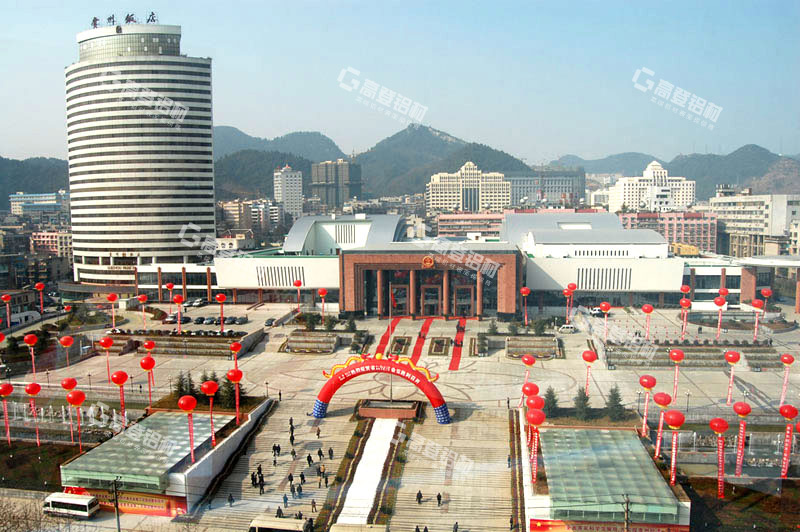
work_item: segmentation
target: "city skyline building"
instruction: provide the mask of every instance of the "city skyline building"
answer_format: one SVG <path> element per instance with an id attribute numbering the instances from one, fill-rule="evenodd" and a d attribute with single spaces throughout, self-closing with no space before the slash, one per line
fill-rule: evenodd
<path id="1" fill-rule="evenodd" d="M 499 172 L 483 172 L 473 162 L 468 161 L 455 173 L 440 172 L 432 175 L 429 182 L 426 186 L 426 209 L 428 214 L 444 212 L 475 212 L 486 211 L 497 212 L 509 206 L 511 202 L 511 184 L 504 179 L 504 174 Z"/>
<path id="2" fill-rule="evenodd" d="M 311 173 L 311 191 L 313 196 L 317 196 L 322 204 L 334 208 L 342 207 L 347 200 L 361 195 L 362 187 L 362 170 L 360 165 L 341 158 L 334 161 L 326 161 L 312 164 Z"/>
<path id="3" fill-rule="evenodd" d="M 652 161 L 643 172 L 642 176 L 628 177 L 623 177 L 617 180 L 615 184 L 608 189 L 608 210 L 612 213 L 620 212 L 624 208 L 634 211 L 638 210 L 657 211 L 684 210 L 696 202 L 696 182 L 683 177 L 669 176 L 668 172 L 658 161 Z"/>
<path id="4" fill-rule="evenodd" d="M 287 164 L 282 168 L 274 170 L 273 181 L 274 197 L 275 201 L 283 205 L 284 212 L 292 216 L 292 220 L 295 221 L 303 214 L 302 171 L 294 170 Z"/>

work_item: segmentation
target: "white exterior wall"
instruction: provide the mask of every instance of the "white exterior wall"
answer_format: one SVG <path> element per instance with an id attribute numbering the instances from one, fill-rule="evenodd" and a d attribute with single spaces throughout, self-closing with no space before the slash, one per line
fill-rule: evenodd
<path id="1" fill-rule="evenodd" d="M 339 289 L 339 256 L 329 257 L 290 257 L 240 258 L 215 258 L 215 267 L 218 285 L 226 289 L 239 288 L 252 289 L 259 288 L 296 289 L 293 285 L 294 280 L 298 279 L 303 282 L 303 289 L 315 289 L 320 288 Z"/>
<path id="2" fill-rule="evenodd" d="M 669 291 L 669 287 L 679 287 L 682 283 L 685 261 L 679 258 L 657 259 L 619 259 L 607 258 L 591 260 L 574 258 L 528 258 L 526 262 L 527 285 L 535 290 L 560 291 L 569 283 L 577 282 L 580 291 L 625 292 L 662 292 Z"/>

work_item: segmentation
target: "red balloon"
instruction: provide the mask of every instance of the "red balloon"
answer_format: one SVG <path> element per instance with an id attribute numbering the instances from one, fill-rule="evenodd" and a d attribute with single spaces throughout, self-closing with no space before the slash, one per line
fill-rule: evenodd
<path id="1" fill-rule="evenodd" d="M 298 279 L 293 282 L 293 285 L 298 288 L 300 288 L 302 286 L 302 282 Z"/>
<path id="2" fill-rule="evenodd" d="M 680 287 L 680 291 L 685 294 L 687 294 L 691 292 L 691 288 L 689 285 L 685 285 L 685 284 Z"/>
<path id="3" fill-rule="evenodd" d="M 679 302 L 680 306 L 686 309 L 690 308 L 692 303 L 690 299 L 686 298 L 681 298 Z"/>
<path id="4" fill-rule="evenodd" d="M 137 296 L 137 300 L 141 303 L 146 303 L 148 298 L 146 294 L 141 294 Z"/>
<path id="5" fill-rule="evenodd" d="M 13 392 L 14 386 L 9 383 L 0 383 L 0 397 L 5 397 L 10 396 Z"/>
<path id="6" fill-rule="evenodd" d="M 600 308 L 602 312 L 607 313 L 610 311 L 611 307 L 610 303 L 604 301 L 600 303 L 599 308 Z"/>
<path id="7" fill-rule="evenodd" d="M 523 385 L 522 390 L 524 395 L 529 396 L 534 395 L 538 395 L 539 391 L 539 387 L 535 384 L 531 382 L 528 382 Z"/>
<path id="8" fill-rule="evenodd" d="M 768 298 L 772 296 L 773 295 L 773 291 L 769 288 L 764 288 L 760 290 L 761 295 L 765 298 Z"/>
<path id="9" fill-rule="evenodd" d="M 669 427 L 674 430 L 678 430 L 684 424 L 685 420 L 684 414 L 677 410 L 670 410 L 665 413 L 664 419 Z"/>
<path id="10" fill-rule="evenodd" d="M 64 309 L 66 312 L 70 312 L 72 308 L 71 305 L 66 305 L 64 308 Z"/>
<path id="11" fill-rule="evenodd" d="M 780 356 L 780 359 L 783 364 L 787 366 L 791 365 L 794 361 L 794 357 L 790 354 L 786 353 Z"/>
<path id="12" fill-rule="evenodd" d="M 215 295 L 215 300 L 219 303 L 223 303 L 226 301 L 227 297 L 224 293 L 219 293 Z"/>
<path id="13" fill-rule="evenodd" d="M 34 396 L 38 394 L 41 390 L 41 386 L 37 383 L 33 382 L 35 383 L 30 383 L 25 386 L 25 390 L 28 395 Z"/>
<path id="14" fill-rule="evenodd" d="M 568 297 L 572 295 L 572 293 L 569 289 L 565 288 L 562 292 L 562 294 L 566 297 Z"/>
<path id="15" fill-rule="evenodd" d="M 522 362 L 526 365 L 528 366 L 532 366 L 535 364 L 536 360 L 534 356 L 530 354 L 526 354 L 521 357 Z"/>
<path id="16" fill-rule="evenodd" d="M 737 363 L 740 359 L 740 355 L 738 352 L 734 351 L 729 351 L 725 352 L 724 356 L 727 362 L 732 365 Z"/>
<path id="17" fill-rule="evenodd" d="M 99 343 L 103 348 L 108 349 L 113 345 L 113 340 L 109 337 L 103 337 L 99 342 Z"/>
<path id="18" fill-rule="evenodd" d="M 174 289 L 174 284 L 172 283 L 166 283 L 166 288 L 171 291 L 172 290 Z"/>
<path id="19" fill-rule="evenodd" d="M 640 385 L 647 390 L 652 390 L 656 385 L 656 380 L 654 376 L 648 375 L 642 375 L 639 380 Z"/>
<path id="20" fill-rule="evenodd" d="M 80 407 L 83 402 L 84 402 L 86 397 L 84 392 L 77 390 L 73 390 L 67 394 L 66 398 L 68 403 L 74 407 Z"/>
<path id="21" fill-rule="evenodd" d="M 596 352 L 588 350 L 582 353 L 582 357 L 584 361 L 588 364 L 591 364 L 597 361 L 598 356 L 597 356 Z"/>
<path id="22" fill-rule="evenodd" d="M 721 307 L 725 306 L 726 302 L 725 298 L 721 296 L 716 296 L 713 301 L 716 306 Z"/>
<path id="23" fill-rule="evenodd" d="M 764 306 L 764 300 L 754 299 L 751 303 L 752 306 L 759 310 L 763 308 Z"/>
<path id="24" fill-rule="evenodd" d="M 0 334 L 0 343 L 5 340 L 5 334 L 1 333 Z"/>
<path id="25" fill-rule="evenodd" d="M 128 378 L 128 374 L 123 371 L 117 371 L 111 374 L 111 379 L 113 383 L 120 387 L 124 385 Z"/>
<path id="26" fill-rule="evenodd" d="M 240 382 L 243 376 L 243 374 L 241 370 L 236 369 L 232 369 L 227 372 L 226 376 L 231 382 L 236 383 Z"/>
<path id="27" fill-rule="evenodd" d="M 532 395 L 526 398 L 526 404 L 527 408 L 532 409 L 542 409 L 544 406 L 544 400 L 541 396 L 537 395 Z"/>
<path id="28" fill-rule="evenodd" d="M 743 418 L 751 413 L 751 409 L 750 405 L 745 402 L 736 402 L 733 406 L 734 412 Z"/>
<path id="29" fill-rule="evenodd" d="M 173 302 L 178 305 L 182 304 L 184 302 L 184 298 L 182 295 L 178 294 L 173 297 Z"/>
<path id="30" fill-rule="evenodd" d="M 784 405 L 780 407 L 779 411 L 782 417 L 784 417 L 789 423 L 793 419 L 798 416 L 798 409 L 793 406 L 788 404 L 784 404 Z"/>
<path id="31" fill-rule="evenodd" d="M 728 289 L 723 287 L 718 290 L 718 292 L 720 296 L 725 297 L 729 295 L 729 291 Z"/>
<path id="32" fill-rule="evenodd" d="M 219 386 L 214 380 L 210 380 L 202 383 L 201 388 L 202 393 L 208 396 L 214 396 L 218 390 Z"/>
<path id="33" fill-rule="evenodd" d="M 725 433 L 729 428 L 729 424 L 725 419 L 721 418 L 714 418 L 710 420 L 709 424 L 712 431 L 719 435 Z"/>
<path id="34" fill-rule="evenodd" d="M 65 336 L 60 338 L 59 337 L 59 342 L 63 347 L 67 348 L 73 345 L 75 339 L 71 336 Z"/>
<path id="35" fill-rule="evenodd" d="M 520 287 L 520 294 L 523 296 L 528 296 L 531 292 L 530 288 L 526 287 L 522 287 L 521 289 Z"/>
<path id="36" fill-rule="evenodd" d="M 328 291 L 324 288 L 320 288 L 318 291 L 318 295 L 323 298 L 327 295 Z"/>
<path id="37" fill-rule="evenodd" d="M 107 295 L 107 300 L 112 303 L 118 300 L 118 295 L 115 293 L 111 293 Z"/>
<path id="38" fill-rule="evenodd" d="M 238 342 L 234 342 L 230 344 L 230 350 L 235 353 L 238 353 L 242 348 L 242 344 Z"/>
<path id="39" fill-rule="evenodd" d="M 61 383 L 62 388 L 66 390 L 66 391 L 70 391 L 74 389 L 77 385 L 77 381 L 73 378 L 67 377 L 62 380 Z"/>
<path id="40" fill-rule="evenodd" d="M 538 426 L 544 423 L 546 419 L 546 415 L 542 410 L 536 409 L 531 409 L 526 414 L 526 418 L 529 424 L 534 426 Z"/>
<path id="41" fill-rule="evenodd" d="M 41 282 L 37 282 L 34 286 L 35 289 L 39 291 L 43 291 L 45 288 L 45 284 Z"/>
<path id="42" fill-rule="evenodd" d="M 38 339 L 38 337 L 34 334 L 28 334 L 24 336 L 23 341 L 25 344 L 32 347 L 33 346 L 37 343 Z"/>
<path id="43" fill-rule="evenodd" d="M 146 350 L 150 351 L 154 349 L 156 345 L 154 341 L 148 340 L 143 343 L 143 346 Z"/>
<path id="44" fill-rule="evenodd" d="M 147 357 L 143 357 L 140 361 L 140 366 L 143 370 L 147 371 L 151 371 L 154 367 L 155 366 L 155 362 L 154 358 L 150 356 L 145 356 Z"/>
<path id="45" fill-rule="evenodd" d="M 641 308 L 641 309 L 645 314 L 649 314 L 653 312 L 654 311 L 654 307 L 652 305 L 648 304 L 644 304 Z"/>
<path id="46" fill-rule="evenodd" d="M 577 284 L 573 283 L 569 283 L 567 286 L 568 289 L 573 292 L 577 290 Z"/>
<path id="47" fill-rule="evenodd" d="M 684 360 L 685 356 L 683 351 L 679 349 L 672 349 L 669 353 L 669 357 L 673 362 L 678 363 L 682 362 Z"/>
<path id="48" fill-rule="evenodd" d="M 672 401 L 672 397 L 668 394 L 663 392 L 659 392 L 653 395 L 653 399 L 656 404 L 662 408 L 666 408 Z"/>
<path id="49" fill-rule="evenodd" d="M 0 298 L 3 302 L 7 303 L 10 302 L 11 298 L 11 296 L 7 294 L 3 294 Z"/>
<path id="50" fill-rule="evenodd" d="M 197 405 L 197 400 L 193 396 L 189 395 L 183 395 L 178 401 L 178 407 L 182 410 L 188 413 L 193 411 Z"/>

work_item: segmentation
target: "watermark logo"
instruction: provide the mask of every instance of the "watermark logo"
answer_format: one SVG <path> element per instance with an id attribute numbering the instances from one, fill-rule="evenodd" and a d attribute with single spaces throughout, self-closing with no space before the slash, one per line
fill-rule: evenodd
<path id="1" fill-rule="evenodd" d="M 191 248 L 200 248 L 196 253 L 199 256 L 208 256 L 221 258 L 244 257 L 250 256 L 249 252 L 245 250 L 235 249 L 223 249 L 218 240 L 214 235 L 200 233 L 201 227 L 193 223 L 183 225 L 179 233 L 180 242 L 185 246 Z M 191 230 L 194 234 L 190 234 L 190 239 L 187 239 L 187 231 Z"/>
<path id="2" fill-rule="evenodd" d="M 150 117 L 179 130 L 189 109 L 188 107 L 146 87 L 130 79 L 124 80 L 117 78 L 122 75 L 120 71 L 111 71 L 104 74 L 109 77 L 114 76 L 111 82 L 114 87 L 120 90 L 119 101 L 128 101 L 134 103 L 134 109 L 139 108 L 151 113 Z"/>
<path id="3" fill-rule="evenodd" d="M 663 79 L 659 79 L 657 86 L 651 77 L 656 75 L 654 71 L 645 67 L 636 70 L 632 79 L 635 89 L 645 93 L 654 91 L 650 101 L 675 114 L 710 130 L 714 129 L 723 108 L 708 100 Z"/>
<path id="4" fill-rule="evenodd" d="M 126 427 L 122 422 L 122 418 L 115 413 L 109 405 L 102 402 L 98 402 L 91 405 L 88 410 L 91 426 L 108 427 L 115 433 L 122 433 L 124 438 L 123 443 L 128 446 L 132 446 L 141 451 L 147 450 L 163 452 L 168 456 L 176 445 L 176 443 L 163 437 L 160 433 L 134 422 L 128 422 Z M 99 410 L 99 415 L 97 419 L 92 416 Z M 113 411 L 115 415 L 110 416 L 106 413 Z"/>
<path id="5" fill-rule="evenodd" d="M 501 265 L 478 252 L 468 250 L 464 242 L 451 240 L 440 237 L 431 238 L 427 236 L 433 230 L 426 223 L 422 227 L 424 232 L 423 239 L 411 241 L 416 245 L 429 251 L 430 255 L 424 256 L 422 264 L 423 268 L 430 269 L 438 265 L 465 275 L 473 280 L 477 280 L 479 272 L 483 277 L 483 282 L 487 284 L 495 277 Z"/>
<path id="6" fill-rule="evenodd" d="M 404 441 L 408 441 L 406 452 L 407 458 L 420 457 L 436 462 L 440 462 L 443 467 L 451 467 L 457 472 L 465 475 L 470 473 L 474 467 L 474 461 L 468 457 L 420 435 L 412 433 L 408 438 L 402 431 L 406 423 L 398 421 L 397 426 L 401 428 L 396 438 L 392 440 L 393 444 L 398 445 Z"/>
<path id="7" fill-rule="evenodd" d="M 420 124 L 429 108 L 395 91 L 366 78 L 362 81 L 360 77 L 362 72 L 349 66 L 342 68 L 337 79 L 340 89 L 357 94 L 356 101 L 393 119 L 403 124 Z"/>

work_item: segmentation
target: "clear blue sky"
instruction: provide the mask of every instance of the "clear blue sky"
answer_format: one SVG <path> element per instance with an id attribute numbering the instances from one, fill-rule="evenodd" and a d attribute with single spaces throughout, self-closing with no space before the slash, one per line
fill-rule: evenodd
<path id="1" fill-rule="evenodd" d="M 536 163 L 569 153 L 591 158 L 627 151 L 643 151 L 669 160 L 679 153 L 702 152 L 727 153 L 749 142 L 789 154 L 800 153 L 800 1 L 581 2 L 350 1 L 234 2 L 13 2 L 1 1 L 5 29 L 0 36 L 0 97 L 5 103 L 0 121 L 0 155 L 16 158 L 42 155 L 66 157 L 63 68 L 77 60 L 76 33 L 88 28 L 92 17 L 132 12 L 142 17 L 154 9 L 162 23 L 182 25 L 184 54 L 213 57 L 214 124 L 232 125 L 251 135 L 270 138 L 298 130 L 320 131 L 332 138 L 346 153 L 364 151 L 404 126 L 357 103 L 353 94 L 340 89 L 336 80 L 341 69 L 350 65 L 369 78 L 429 107 L 423 122 L 467 140 L 485 143 Z M 634 90 L 631 79 L 636 68 L 654 69 L 656 84 L 660 77 L 724 107 L 713 132 L 683 119 L 650 102 L 650 96 Z"/>

